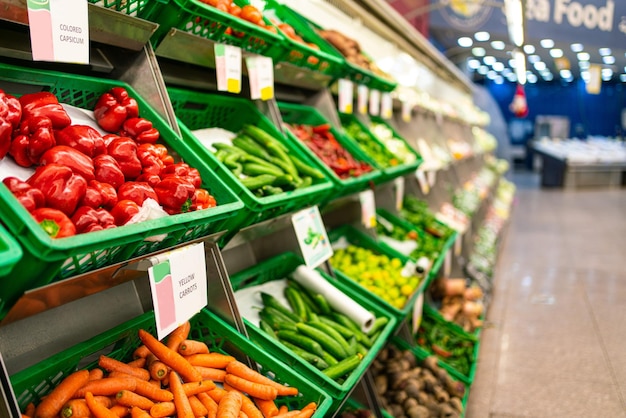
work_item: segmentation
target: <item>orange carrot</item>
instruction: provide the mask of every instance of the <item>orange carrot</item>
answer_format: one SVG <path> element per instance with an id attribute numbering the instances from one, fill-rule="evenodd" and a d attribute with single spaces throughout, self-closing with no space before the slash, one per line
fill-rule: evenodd
<path id="1" fill-rule="evenodd" d="M 98 362 L 99 366 L 109 371 L 119 371 L 141 379 L 147 381 L 150 379 L 150 375 L 148 371 L 142 368 L 134 367 L 109 357 L 101 355 Z"/>
<path id="2" fill-rule="evenodd" d="M 35 404 L 32 402 L 30 402 L 26 407 L 24 413 L 24 415 L 26 415 L 30 417 L 34 417 L 35 413 Z"/>
<path id="3" fill-rule="evenodd" d="M 254 382 L 247 380 L 235 375 L 227 374 L 224 382 L 236 389 L 249 395 L 260 399 L 271 400 L 276 399 L 278 392 L 276 388 L 268 385 Z"/>
<path id="4" fill-rule="evenodd" d="M 149 413 L 137 407 L 133 407 L 131 410 L 131 418 L 151 418 Z"/>
<path id="5" fill-rule="evenodd" d="M 21 413 L 20 416 L 22 418 L 32 418 L 32 417 L 23 413 Z"/>
<path id="6" fill-rule="evenodd" d="M 289 412 L 288 407 L 286 405 L 282 405 L 279 407 L 279 411 L 278 415 L 284 414 Z"/>
<path id="7" fill-rule="evenodd" d="M 193 340 L 188 340 L 188 339 L 181 342 L 178 348 L 178 352 L 182 355 L 187 356 L 195 354 L 208 354 L 209 350 L 208 346 L 204 342 Z"/>
<path id="8" fill-rule="evenodd" d="M 178 327 L 173 331 L 170 334 L 167 339 L 167 347 L 176 352 L 178 351 L 179 346 L 183 341 L 187 339 L 190 331 L 190 325 L 189 321 L 188 321 Z"/>
<path id="9" fill-rule="evenodd" d="M 210 353 L 206 354 L 196 354 L 186 357 L 187 361 L 194 366 L 198 366 L 222 369 L 226 368 L 231 362 L 236 361 L 234 357 L 218 353 Z"/>
<path id="10" fill-rule="evenodd" d="M 223 385 L 222 385 L 224 390 L 229 391 L 238 390 L 229 385 L 225 382 L 224 381 Z"/>
<path id="11" fill-rule="evenodd" d="M 166 390 L 160 388 L 160 383 L 158 387 L 149 381 L 145 381 L 137 378 L 133 376 L 128 375 L 118 372 L 111 373 L 112 377 L 123 377 L 135 380 L 135 389 L 132 391 L 139 395 L 146 397 L 154 401 L 170 401 L 174 398 L 170 391 Z M 148 408 L 144 408 L 140 406 L 140 408 L 145 409 L 150 409 Z"/>
<path id="12" fill-rule="evenodd" d="M 195 395 L 202 392 L 206 392 L 212 390 L 216 388 L 216 386 L 214 382 L 210 380 L 205 380 L 198 382 L 191 382 L 182 384 L 185 394 L 189 396 Z"/>
<path id="13" fill-rule="evenodd" d="M 217 418 L 238 418 L 241 410 L 242 402 L 242 394 L 238 391 L 231 391 L 226 393 L 218 405 Z"/>
<path id="14" fill-rule="evenodd" d="M 148 332 L 140 328 L 139 332 L 139 336 L 141 340 L 158 359 L 170 367 L 186 380 L 189 381 L 198 381 L 202 380 L 201 374 L 183 357 L 160 342 Z"/>
<path id="15" fill-rule="evenodd" d="M 195 418 L 188 398 L 184 391 L 182 383 L 178 375 L 175 371 L 171 371 L 169 379 L 170 387 L 174 397 L 174 402 L 176 409 L 178 418 Z"/>
<path id="16" fill-rule="evenodd" d="M 85 396 L 86 402 L 94 417 L 99 418 L 118 418 L 118 415 L 103 405 L 95 401 L 94 397 L 91 392 L 87 392 Z"/>
<path id="17" fill-rule="evenodd" d="M 213 400 L 213 398 L 206 393 L 200 393 L 196 395 L 199 400 L 200 400 L 207 410 L 208 411 L 207 416 L 208 414 L 208 418 L 216 418 L 216 417 L 218 406 L 217 402 Z"/>
<path id="18" fill-rule="evenodd" d="M 242 404 L 241 411 L 249 418 L 264 418 L 261 412 L 256 406 L 253 401 L 246 396 L 242 396 Z"/>
<path id="19" fill-rule="evenodd" d="M 87 392 L 91 392 L 94 395 L 100 395 L 111 396 L 122 390 L 135 390 L 136 384 L 136 380 L 128 377 L 109 377 L 89 382 L 74 393 L 74 398 L 80 398 L 85 396 Z"/>
<path id="20" fill-rule="evenodd" d="M 152 378 L 156 380 L 161 380 L 165 378 L 169 374 L 169 370 L 167 366 L 157 358 L 154 354 L 149 354 L 146 358 L 146 364 Z"/>
<path id="21" fill-rule="evenodd" d="M 140 368 L 144 368 L 146 363 L 146 358 L 140 358 L 136 359 L 127 363 L 130 366 Z"/>
<path id="22" fill-rule="evenodd" d="M 240 410 L 238 418 L 249 418 L 247 414 L 245 412 L 241 411 Z"/>
<path id="23" fill-rule="evenodd" d="M 91 416 L 90 410 L 86 402 L 86 400 L 81 398 L 82 399 L 72 399 L 65 403 L 62 409 L 61 413 L 61 417 L 65 418 L 76 417 Z M 103 396 L 93 396 L 95 401 L 99 403 L 108 408 L 109 408 L 113 405 L 113 401 L 109 397 Z"/>
<path id="24" fill-rule="evenodd" d="M 130 407 L 136 406 L 140 408 L 145 410 L 149 410 L 155 403 L 149 399 L 134 392 L 126 390 L 122 390 L 116 394 L 116 400 L 118 404 L 124 405 Z"/>
<path id="25" fill-rule="evenodd" d="M 131 414 L 131 408 L 128 407 L 124 405 L 116 404 L 111 407 L 110 406 L 110 411 L 114 413 L 117 417 L 125 417 Z"/>
<path id="26" fill-rule="evenodd" d="M 53 418 L 60 412 L 64 404 L 69 400 L 70 400 L 76 391 L 87 383 L 89 378 L 89 371 L 85 370 L 80 370 L 71 374 L 62 380 L 60 384 L 53 389 L 43 400 L 37 407 L 35 413 L 35 417 L 42 418 Z"/>
<path id="27" fill-rule="evenodd" d="M 317 408 L 317 403 L 315 402 L 311 402 L 308 404 L 303 408 L 302 407 L 303 412 L 304 410 L 313 409 L 315 411 Z"/>
<path id="28" fill-rule="evenodd" d="M 156 404 L 150 408 L 150 416 L 156 418 L 161 418 L 166 417 L 172 415 L 176 412 L 176 408 L 174 402 L 161 402 Z"/>
<path id="29" fill-rule="evenodd" d="M 224 396 L 226 395 L 227 391 L 223 389 L 218 387 L 206 393 L 215 401 L 215 402 L 219 404 Z"/>
<path id="30" fill-rule="evenodd" d="M 201 374 L 203 379 L 207 379 L 212 380 L 216 382 L 223 382 L 227 371 L 221 369 L 199 366 L 194 366 Z"/>
<path id="31" fill-rule="evenodd" d="M 283 385 L 257 372 L 246 365 L 238 361 L 230 363 L 226 368 L 226 372 L 250 381 L 271 386 L 276 388 L 278 392 L 278 395 L 285 396 L 294 396 L 298 394 L 297 388 Z"/>
<path id="32" fill-rule="evenodd" d="M 133 358 L 137 359 L 138 358 L 147 358 L 148 355 L 151 354 L 150 350 L 144 345 L 140 345 L 133 353 Z"/>
<path id="33" fill-rule="evenodd" d="M 264 400 L 256 398 L 252 398 L 254 402 L 261 412 L 265 418 L 270 418 L 278 414 L 279 410 L 274 401 L 272 400 Z"/>
<path id="34" fill-rule="evenodd" d="M 192 410 L 195 417 L 203 417 L 207 415 L 208 414 L 208 410 L 200 401 L 196 396 L 189 396 L 189 402 Z"/>
<path id="35" fill-rule="evenodd" d="M 104 373 L 102 369 L 96 368 L 95 368 L 89 371 L 89 381 L 97 380 L 102 378 L 104 377 Z"/>
<path id="36" fill-rule="evenodd" d="M 152 384 L 155 388 L 161 389 L 161 381 L 157 380 L 151 379 L 148 383 Z"/>

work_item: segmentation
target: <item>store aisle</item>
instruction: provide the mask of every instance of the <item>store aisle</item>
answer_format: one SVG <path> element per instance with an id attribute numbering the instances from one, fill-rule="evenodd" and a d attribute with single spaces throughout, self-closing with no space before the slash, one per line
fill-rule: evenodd
<path id="1" fill-rule="evenodd" d="M 477 376 L 471 390 L 467 418 L 491 418 L 626 417 L 626 190 L 592 190 L 572 191 L 540 190 L 532 177 L 524 176 L 514 179 L 518 187 L 512 221 L 497 267 L 494 301 L 489 310 L 486 327 L 482 335 Z"/>

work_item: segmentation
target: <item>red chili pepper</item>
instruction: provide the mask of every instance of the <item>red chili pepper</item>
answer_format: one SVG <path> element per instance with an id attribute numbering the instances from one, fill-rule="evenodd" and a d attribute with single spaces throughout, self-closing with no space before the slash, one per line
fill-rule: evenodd
<path id="1" fill-rule="evenodd" d="M 111 156 L 106 154 L 102 154 L 93 159 L 95 179 L 97 181 L 111 185 L 116 191 L 125 181 L 125 177 L 118 162 Z"/>
<path id="2" fill-rule="evenodd" d="M 46 117 L 50 119 L 55 130 L 60 130 L 71 124 L 71 120 L 69 116 L 54 94 L 47 92 L 39 92 L 22 95 L 19 99 L 22 108 L 22 120 L 26 120 L 33 117 Z"/>
<path id="3" fill-rule="evenodd" d="M 448 351 L 447 351 L 435 344 L 432 344 L 431 346 L 434 353 L 441 357 L 446 358 L 452 356 L 452 353 Z"/>
<path id="4" fill-rule="evenodd" d="M 3 182 L 6 186 L 23 206 L 30 212 L 45 205 L 45 198 L 42 191 L 15 177 L 6 177 Z"/>
<path id="5" fill-rule="evenodd" d="M 195 187 L 185 179 L 174 175 L 170 175 L 162 180 L 154 189 L 158 197 L 158 201 L 166 212 L 170 214 L 174 214 L 187 212 L 191 209 L 192 203 L 192 198 L 194 195 Z"/>
<path id="6" fill-rule="evenodd" d="M 199 188 L 201 185 L 201 177 L 199 171 L 185 163 L 178 163 L 169 165 L 162 170 L 161 174 L 162 180 L 169 176 L 175 176 L 180 177 L 184 179 L 188 182 L 192 184 L 195 188 Z"/>
<path id="7" fill-rule="evenodd" d="M 99 126 L 106 131 L 115 133 L 121 129 L 124 122 L 128 119 L 138 117 L 138 105 L 135 99 L 131 98 L 123 87 L 115 87 L 100 97 L 94 108 L 94 116 Z"/>
<path id="8" fill-rule="evenodd" d="M 118 190 L 117 196 L 119 201 L 124 200 L 131 200 L 140 206 L 142 206 L 144 201 L 148 198 L 151 198 L 160 203 L 158 196 L 155 191 L 148 183 L 140 182 L 135 182 L 131 181 L 123 184 Z"/>
<path id="9" fill-rule="evenodd" d="M 330 124 L 321 124 L 323 125 L 313 126 L 312 128 L 312 132 L 324 135 L 328 133 L 331 128 Z"/>
<path id="10" fill-rule="evenodd" d="M 125 137 L 118 137 L 110 142 L 107 148 L 108 154 L 114 158 L 118 163 L 124 176 L 127 181 L 136 179 L 142 172 L 142 165 L 137 156 L 137 145 L 131 138 Z"/>
<path id="11" fill-rule="evenodd" d="M 92 158 L 98 155 L 106 153 L 106 147 L 102 135 L 97 131 L 89 126 L 81 125 L 71 125 L 61 130 L 55 132 L 55 137 L 57 145 L 65 145 L 75 149 Z"/>
<path id="12" fill-rule="evenodd" d="M 132 200 L 119 200 L 117 204 L 113 208 L 110 212 L 114 218 L 116 226 L 121 226 L 126 224 L 133 217 L 140 211 L 140 206 Z"/>
<path id="13" fill-rule="evenodd" d="M 89 182 L 84 198 L 79 202 L 79 206 L 86 206 L 97 209 L 102 208 L 110 210 L 115 206 L 118 200 L 117 193 L 115 189 L 112 185 L 94 180 Z"/>
<path id="14" fill-rule="evenodd" d="M 4 158 L 10 149 L 13 132 L 19 125 L 22 113 L 21 106 L 18 99 L 6 93 L 0 88 L 0 159 Z"/>
<path id="15" fill-rule="evenodd" d="M 43 192 L 46 202 L 46 206 L 52 208 L 57 209 L 71 217 L 78 204 L 82 199 L 86 192 L 87 186 L 87 181 L 81 176 L 74 173 L 70 167 L 57 164 L 49 164 L 47 165 L 38 167 L 33 175 L 27 181 L 27 183 Z"/>
<path id="16" fill-rule="evenodd" d="M 31 212 L 32 217 L 37 221 L 47 234 L 53 238 L 61 238 L 76 235 L 76 230 L 75 226 L 65 213 L 64 213 L 59 210 L 51 208 L 38 208 Z"/>
<path id="17" fill-rule="evenodd" d="M 169 162 L 171 160 L 171 164 L 173 163 L 173 159 L 167 152 L 167 148 L 160 144 L 155 144 L 145 143 L 138 146 L 137 151 L 137 155 L 142 165 L 142 174 L 153 174 L 160 175 L 162 170 L 167 165 L 163 159 Z M 163 152 L 165 149 L 165 155 Z"/>
<path id="18" fill-rule="evenodd" d="M 87 206 L 81 206 L 76 211 L 72 217 L 71 220 L 75 225 L 77 233 L 84 233 L 97 231 L 116 227 L 115 219 L 106 209 L 97 209 Z"/>
<path id="19" fill-rule="evenodd" d="M 199 189 L 195 189 L 194 193 L 191 200 L 191 210 L 193 211 L 205 209 L 217 206 L 216 199 L 205 189 L 197 188 Z"/>
<path id="20" fill-rule="evenodd" d="M 28 167 L 39 164 L 41 156 L 48 150 L 56 145 L 56 143 L 53 132 L 53 126 L 51 120 L 46 117 L 30 117 L 22 121 L 18 130 L 14 132 L 14 138 L 8 153 L 13 157 L 17 164 L 24 167 Z"/>
<path id="21" fill-rule="evenodd" d="M 121 134 L 123 136 L 127 136 L 132 138 L 139 143 L 156 143 L 160 137 L 159 131 L 153 127 L 153 123 L 146 119 L 137 117 L 128 119 L 123 124 L 123 130 Z"/>
<path id="22" fill-rule="evenodd" d="M 150 186 L 154 188 L 157 184 L 161 182 L 161 179 L 159 175 L 155 174 L 142 173 L 135 181 L 148 183 Z"/>
<path id="23" fill-rule="evenodd" d="M 51 148 L 42 155 L 40 162 L 41 165 L 56 164 L 62 165 L 71 168 L 74 173 L 83 177 L 88 182 L 95 179 L 95 171 L 93 161 L 90 157 L 75 149 L 65 145 L 58 145 Z"/>

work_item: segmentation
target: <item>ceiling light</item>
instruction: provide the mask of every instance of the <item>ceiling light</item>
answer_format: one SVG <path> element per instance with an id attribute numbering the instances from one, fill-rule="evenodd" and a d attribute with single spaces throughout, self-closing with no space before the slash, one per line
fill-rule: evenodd
<path id="1" fill-rule="evenodd" d="M 495 57 L 491 56 L 486 56 L 483 58 L 483 62 L 488 65 L 492 65 L 497 61 Z"/>
<path id="2" fill-rule="evenodd" d="M 500 62 L 495 62 L 492 66 L 492 68 L 496 71 L 500 72 L 504 70 L 504 64 Z"/>
<path id="3" fill-rule="evenodd" d="M 529 74 L 527 77 L 527 81 L 532 84 L 536 83 L 538 80 L 537 76 L 534 74 Z"/>
<path id="4" fill-rule="evenodd" d="M 554 58 L 558 58 L 563 57 L 563 50 L 558 48 L 556 48 L 550 50 L 550 55 Z"/>
<path id="5" fill-rule="evenodd" d="M 506 75 L 507 79 L 511 82 L 517 82 L 517 76 L 513 73 L 509 73 L 511 74 Z M 624 75 L 626 75 L 625 73 Z"/>
<path id="6" fill-rule="evenodd" d="M 548 81 L 552 81 L 554 78 L 553 74 L 552 73 L 548 73 L 544 75 L 542 75 L 544 79 L 544 80 Z"/>
<path id="7" fill-rule="evenodd" d="M 613 74 L 613 70 L 609 68 L 603 68 L 602 71 L 602 75 L 603 79 L 608 78 L 608 79 L 612 78 Z"/>
<path id="8" fill-rule="evenodd" d="M 492 41 L 491 44 L 492 48 L 496 50 L 504 50 L 506 45 L 505 44 L 503 41 Z"/>
<path id="9" fill-rule="evenodd" d="M 524 44 L 524 24 L 523 19 L 524 13 L 521 0 L 504 0 L 504 11 L 509 37 L 515 46 L 520 47 Z"/>
<path id="10" fill-rule="evenodd" d="M 483 65 L 482 66 L 478 68 L 477 72 L 482 75 L 486 75 L 488 73 L 489 69 L 487 66 Z"/>
<path id="11" fill-rule="evenodd" d="M 589 69 L 590 65 L 589 61 L 582 61 L 578 63 L 581 70 L 584 70 Z"/>
<path id="12" fill-rule="evenodd" d="M 540 42 L 540 44 L 543 48 L 550 49 L 554 47 L 554 41 L 551 39 L 542 39 Z"/>
<path id="13" fill-rule="evenodd" d="M 584 47 L 583 45 L 579 43 L 574 43 L 576 44 L 571 44 L 571 50 L 576 53 L 581 52 L 583 51 Z"/>
<path id="14" fill-rule="evenodd" d="M 497 73 L 495 71 L 491 70 L 489 72 L 488 70 L 487 76 L 486 74 L 487 78 L 488 78 L 492 80 L 497 76 Z"/>
<path id="15" fill-rule="evenodd" d="M 484 48 L 480 47 L 476 47 L 472 49 L 472 54 L 477 57 L 481 57 L 485 56 L 486 52 L 486 51 Z"/>
<path id="16" fill-rule="evenodd" d="M 490 35 L 488 32 L 484 31 L 479 31 L 481 32 L 477 32 L 474 34 L 474 38 L 478 41 L 482 42 L 487 41 L 490 39 Z"/>
<path id="17" fill-rule="evenodd" d="M 546 69 L 546 64 L 544 62 L 540 61 L 534 63 L 534 66 L 537 71 L 542 71 Z"/>
<path id="18" fill-rule="evenodd" d="M 591 76 L 589 71 L 581 71 L 581 73 L 580 74 L 582 79 L 587 83 L 589 82 Z"/>
<path id="19" fill-rule="evenodd" d="M 494 82 L 497 84 L 503 84 L 504 82 L 504 78 L 501 76 L 499 75 L 494 78 Z"/>
<path id="20" fill-rule="evenodd" d="M 621 82 L 622 82 L 626 83 L 626 74 L 621 74 L 620 77 Z"/>
<path id="21" fill-rule="evenodd" d="M 590 59 L 590 54 L 585 52 L 581 52 L 577 54 L 577 57 L 579 61 L 589 61 Z"/>
<path id="22" fill-rule="evenodd" d="M 528 61 L 532 63 L 538 62 L 541 61 L 541 57 L 538 55 L 531 55 L 528 57 Z"/>
<path id="23" fill-rule="evenodd" d="M 570 70 L 564 69 L 560 71 L 560 76 L 565 79 L 567 79 L 572 77 L 572 74 Z"/>
<path id="24" fill-rule="evenodd" d="M 473 45 L 473 41 L 471 38 L 467 37 L 462 37 L 457 40 L 459 46 L 467 48 L 472 46 Z"/>
<path id="25" fill-rule="evenodd" d="M 551 74 L 550 70 L 546 68 L 546 69 L 540 71 L 540 74 L 544 77 L 548 75 L 549 74 Z"/>
<path id="26" fill-rule="evenodd" d="M 536 50 L 534 46 L 529 44 L 523 47 L 525 53 L 530 54 L 534 54 Z"/>
<path id="27" fill-rule="evenodd" d="M 474 69 L 474 70 L 479 68 L 481 64 L 479 60 L 475 59 L 472 59 L 468 60 L 467 64 L 469 68 Z"/>
<path id="28" fill-rule="evenodd" d="M 501 73 L 505 76 L 509 76 L 508 75 L 513 73 L 511 69 L 507 67 L 508 68 L 504 68 Z"/>
<path id="29" fill-rule="evenodd" d="M 515 61 L 515 65 L 514 67 L 516 71 L 516 75 L 519 82 L 522 85 L 526 83 L 526 62 L 524 53 L 519 50 L 515 50 L 513 53 L 513 57 Z"/>
<path id="30" fill-rule="evenodd" d="M 510 59 L 508 62 L 508 63 L 511 68 L 515 68 L 516 67 L 516 63 L 515 59 Z"/>
<path id="31" fill-rule="evenodd" d="M 616 60 L 614 56 L 608 55 L 610 56 L 604 56 L 603 58 L 603 62 L 608 65 L 612 65 L 615 64 Z"/>
<path id="32" fill-rule="evenodd" d="M 600 48 L 599 50 L 599 54 L 602 56 L 607 56 L 612 54 L 612 52 L 610 48 Z"/>

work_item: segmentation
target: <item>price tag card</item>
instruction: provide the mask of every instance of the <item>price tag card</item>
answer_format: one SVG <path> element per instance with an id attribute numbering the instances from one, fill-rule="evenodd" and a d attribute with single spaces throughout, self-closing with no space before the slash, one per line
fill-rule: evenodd
<path id="1" fill-rule="evenodd" d="M 380 91 L 376 90 L 371 90 L 369 96 L 369 113 L 374 116 L 378 116 L 380 113 L 380 101 L 381 97 L 380 95 Z"/>
<path id="2" fill-rule="evenodd" d="M 451 273 L 452 257 L 452 251 L 450 248 L 446 253 L 444 260 L 443 271 L 443 275 L 444 279 L 449 277 Z"/>
<path id="3" fill-rule="evenodd" d="M 367 228 L 372 228 L 376 227 L 376 210 L 375 199 L 373 190 L 367 190 L 359 193 L 359 199 L 361 204 L 362 224 Z"/>
<path id="4" fill-rule="evenodd" d="M 418 295 L 413 308 L 412 319 L 412 334 L 416 334 L 420 326 L 423 314 L 424 294 L 423 292 Z"/>
<path id="5" fill-rule="evenodd" d="M 405 178 L 403 177 L 399 177 L 395 179 L 394 178 L 396 210 L 400 211 L 403 207 L 403 203 L 405 188 Z"/>
<path id="6" fill-rule="evenodd" d="M 157 256 L 152 260 L 157 263 L 148 269 L 149 278 L 155 313 L 158 339 L 162 339 L 170 333 L 178 326 L 188 320 L 207 305 L 207 282 L 204 243 L 197 243 Z"/>
<path id="7" fill-rule="evenodd" d="M 217 83 L 218 91 L 226 91 L 232 93 L 241 93 L 242 66 L 242 55 L 241 48 L 235 46 L 220 44 L 215 44 L 214 47 L 216 63 Z"/>
<path id="8" fill-rule="evenodd" d="M 439 126 L 443 125 L 443 116 L 441 112 L 440 111 L 436 111 L 438 112 L 435 112 L 435 116 L 436 122 Z"/>
<path id="9" fill-rule="evenodd" d="M 354 88 L 352 81 L 344 79 L 340 79 L 338 85 L 339 91 L 338 104 L 340 112 L 350 114 L 353 112 L 353 101 L 354 97 L 353 86 Z"/>
<path id="10" fill-rule="evenodd" d="M 430 185 L 427 178 L 426 173 L 425 171 L 420 168 L 418 168 L 415 173 L 415 175 L 421 190 L 424 195 L 428 195 L 430 191 Z"/>
<path id="11" fill-rule="evenodd" d="M 27 0 L 32 55 L 34 61 L 51 61 L 82 64 L 89 64 L 89 41 L 88 4 L 86 0 Z"/>
<path id="12" fill-rule="evenodd" d="M 306 265 L 311 268 L 315 268 L 332 256 L 333 252 L 318 207 L 314 206 L 300 211 L 296 213 L 292 216 L 292 222 L 302 255 Z"/>
<path id="13" fill-rule="evenodd" d="M 464 234 L 459 236 L 458 236 L 455 242 L 454 249 L 455 256 L 460 256 L 462 252 L 462 243 L 464 238 Z"/>
<path id="14" fill-rule="evenodd" d="M 387 119 L 391 119 L 393 115 L 393 103 L 392 98 L 390 93 L 383 93 L 381 99 L 381 114 L 382 118 Z"/>
<path id="15" fill-rule="evenodd" d="M 431 188 L 434 187 L 435 183 L 436 183 L 437 173 L 435 170 L 431 170 L 427 172 L 427 176 L 428 182 Z"/>
<path id="16" fill-rule="evenodd" d="M 250 83 L 251 99 L 255 100 L 260 99 L 264 101 L 271 100 L 274 96 L 274 70 L 272 58 L 263 56 L 250 56 L 246 58 L 246 62 Z"/>
<path id="17" fill-rule="evenodd" d="M 405 101 L 403 102 L 402 103 L 402 120 L 407 123 L 411 121 L 412 116 L 412 112 L 413 104 L 409 102 Z"/>
<path id="18" fill-rule="evenodd" d="M 362 114 L 367 114 L 368 108 L 368 90 L 367 86 L 363 85 L 358 85 L 357 90 L 357 108 L 359 113 Z"/>

